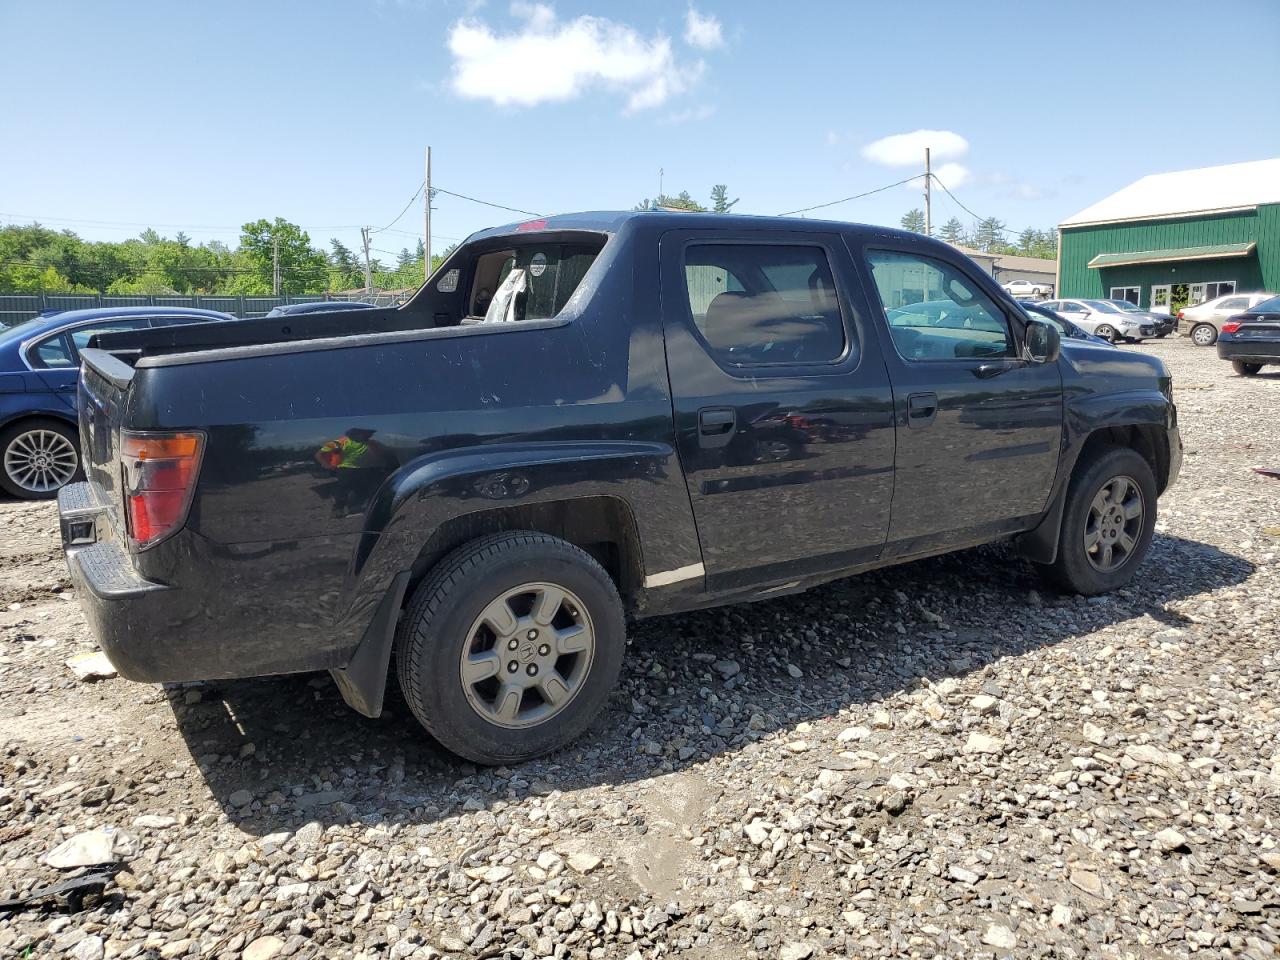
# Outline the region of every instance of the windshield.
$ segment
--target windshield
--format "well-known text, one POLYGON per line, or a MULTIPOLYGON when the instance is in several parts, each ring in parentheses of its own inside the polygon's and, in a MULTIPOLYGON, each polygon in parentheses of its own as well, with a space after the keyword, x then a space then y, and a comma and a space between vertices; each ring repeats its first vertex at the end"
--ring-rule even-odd
POLYGON ((1120 300, 1109 300, 1108 302, 1123 312, 1130 312, 1137 313, 1144 312, 1137 306, 1128 301, 1120 300))
POLYGON ((47 321, 48 317, 36 317, 7 328, 0 328, 0 344, 22 340, 36 332, 47 321))
POLYGON ((1110 313, 1120 313, 1122 312, 1117 305, 1109 301, 1099 300, 1084 300, 1083 303, 1093 310, 1110 313))

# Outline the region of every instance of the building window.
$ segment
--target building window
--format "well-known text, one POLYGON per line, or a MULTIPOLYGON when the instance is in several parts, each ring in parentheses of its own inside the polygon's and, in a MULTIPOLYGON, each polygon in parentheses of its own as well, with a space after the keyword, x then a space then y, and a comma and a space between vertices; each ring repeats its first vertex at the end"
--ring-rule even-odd
POLYGON ((1140 288, 1136 286, 1125 286, 1123 287, 1112 287, 1110 290, 1110 299, 1126 301, 1136 306, 1140 304, 1140 288))
POLYGON ((1217 282, 1195 283, 1189 285, 1188 296, 1188 305, 1193 305, 1205 302, 1221 296, 1234 293, 1236 289, 1236 281, 1219 281, 1217 282))

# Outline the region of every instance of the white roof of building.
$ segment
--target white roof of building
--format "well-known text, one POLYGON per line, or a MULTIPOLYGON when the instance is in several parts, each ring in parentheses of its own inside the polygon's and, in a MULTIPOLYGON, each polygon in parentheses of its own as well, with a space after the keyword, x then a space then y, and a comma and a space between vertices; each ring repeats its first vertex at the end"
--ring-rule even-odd
POLYGON ((1062 226, 1169 217, 1249 208, 1262 204, 1280 202, 1280 158, 1275 158, 1146 176, 1062 222, 1062 226))

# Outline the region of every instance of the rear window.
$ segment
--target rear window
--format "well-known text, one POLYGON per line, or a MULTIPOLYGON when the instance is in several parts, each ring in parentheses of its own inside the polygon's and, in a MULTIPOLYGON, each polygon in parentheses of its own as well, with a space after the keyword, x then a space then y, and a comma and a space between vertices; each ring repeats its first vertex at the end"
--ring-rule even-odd
POLYGON ((1263 301, 1252 308, 1252 312, 1269 313, 1275 313, 1280 312, 1280 295, 1263 301))
POLYGON ((565 244, 552 243, 523 245, 483 254, 477 258, 475 274, 468 306, 468 316, 498 322, 550 319, 562 311, 602 249, 602 244, 565 244))

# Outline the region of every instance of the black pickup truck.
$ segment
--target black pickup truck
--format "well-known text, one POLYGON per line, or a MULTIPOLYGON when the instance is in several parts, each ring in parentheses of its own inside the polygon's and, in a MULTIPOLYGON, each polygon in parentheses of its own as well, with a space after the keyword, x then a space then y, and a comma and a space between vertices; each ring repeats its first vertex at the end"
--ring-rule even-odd
POLYGON ((103 335, 86 351, 78 398, 87 481, 63 489, 58 503, 67 561, 98 640, 123 677, 147 681, 185 681, 328 669, 352 708, 378 716, 392 657, 405 698, 424 726, 449 749, 482 763, 514 762, 558 747, 583 731, 606 702, 624 657, 626 618, 778 596, 850 574, 1006 538, 1060 586, 1091 595, 1129 582, 1150 545, 1159 495, 1176 478, 1182 456, 1169 375, 1159 360, 1084 341, 1060 342, 1055 327, 1027 316, 992 280, 952 247, 912 233, 832 222, 645 212, 566 215, 479 232, 458 248, 405 307, 103 335))

